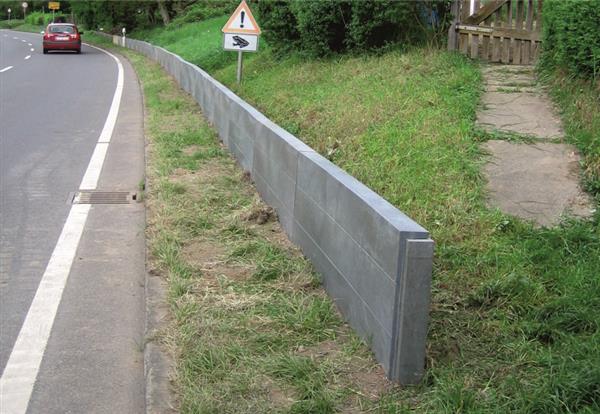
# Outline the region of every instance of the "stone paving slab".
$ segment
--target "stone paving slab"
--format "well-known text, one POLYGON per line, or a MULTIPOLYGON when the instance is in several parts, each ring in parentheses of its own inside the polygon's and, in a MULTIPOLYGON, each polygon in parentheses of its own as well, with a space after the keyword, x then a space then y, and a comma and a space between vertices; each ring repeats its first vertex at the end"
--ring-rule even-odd
POLYGON ((492 155, 484 170, 488 182, 489 204, 508 214, 534 221, 537 225, 549 227, 559 223, 563 214, 579 217, 590 217, 593 213, 593 201, 580 189, 580 157, 574 146, 548 142, 562 139, 564 134, 559 116, 545 91, 536 81, 534 68, 530 66, 487 65, 481 68, 486 87, 477 116, 477 125, 491 132, 506 132, 536 139, 536 144, 513 143, 505 141, 488 141, 483 147, 492 155))
POLYGON ((497 140, 484 143, 484 148, 492 155, 484 170, 489 182, 488 187, 490 204, 509 214, 534 221, 539 225, 548 227, 558 224, 562 215, 566 213, 578 217, 589 217, 593 214, 591 199, 580 189, 579 182, 580 157, 574 146, 563 144, 541 143, 530 145, 497 140))
POLYGON ((554 139, 563 137, 562 127, 553 104, 542 89, 536 85, 536 80, 532 68, 520 66, 513 67, 501 65, 489 65, 482 70, 483 75, 486 86, 486 91, 482 97, 482 108, 477 115, 477 123, 486 130, 508 132, 531 136, 541 139, 554 139))

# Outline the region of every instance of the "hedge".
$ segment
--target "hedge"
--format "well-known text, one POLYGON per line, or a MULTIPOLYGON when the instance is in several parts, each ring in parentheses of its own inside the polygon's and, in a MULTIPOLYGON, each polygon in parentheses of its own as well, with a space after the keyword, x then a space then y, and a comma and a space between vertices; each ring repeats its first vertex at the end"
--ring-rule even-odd
POLYGON ((427 0, 417 1, 379 0, 259 0, 258 5, 258 13, 265 38, 275 51, 284 52, 291 50, 301 51, 312 56, 323 56, 331 53, 354 49, 363 50, 376 48, 397 42, 411 42, 424 37, 427 25, 431 22, 431 15, 435 15, 435 24, 440 24, 450 3, 448 0, 427 0))
POLYGON ((574 75, 585 78, 596 79, 600 76, 600 0, 545 0, 543 11, 543 51, 541 61, 542 66, 546 68, 564 68, 574 75))

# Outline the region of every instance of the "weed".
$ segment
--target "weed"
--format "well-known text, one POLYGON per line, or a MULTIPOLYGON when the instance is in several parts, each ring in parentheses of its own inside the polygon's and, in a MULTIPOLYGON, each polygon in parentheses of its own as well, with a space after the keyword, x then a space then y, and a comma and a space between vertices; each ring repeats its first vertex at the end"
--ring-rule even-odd
POLYGON ((276 378, 282 379, 293 387, 297 394, 297 400, 291 408, 291 413, 321 413, 326 414, 334 412, 335 406, 334 402, 335 398, 331 395, 326 386, 326 379, 329 375, 323 371, 327 368, 322 365, 316 365, 314 361, 309 358, 289 355, 284 355, 273 362, 269 372, 276 378))
POLYGON ((485 129, 478 127, 473 127, 473 134, 476 140, 480 142, 485 142, 491 140, 502 140, 517 143, 532 144, 541 140, 535 136, 518 133, 510 132, 511 131, 491 130, 485 129))

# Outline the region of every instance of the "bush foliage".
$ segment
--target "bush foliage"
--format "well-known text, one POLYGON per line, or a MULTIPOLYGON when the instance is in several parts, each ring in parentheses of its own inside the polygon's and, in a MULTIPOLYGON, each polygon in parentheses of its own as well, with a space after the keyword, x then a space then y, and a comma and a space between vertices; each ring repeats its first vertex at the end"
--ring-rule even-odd
POLYGON ((59 12, 54 14, 50 13, 36 12, 28 14, 24 22, 34 26, 45 26, 54 21, 57 22, 62 22, 71 21, 71 15, 65 15, 59 12))
POLYGON ((547 0, 544 4, 543 14, 544 20, 543 30, 545 35, 543 39, 544 45, 542 59, 542 65, 548 68, 560 67, 567 69, 570 73, 581 77, 597 79, 600 75, 600 0, 547 0))
POLYGON ((422 1, 368 0, 310 1, 298 0, 261 0, 258 4, 258 11, 265 38, 277 51, 284 52, 291 50, 298 50, 312 56, 323 56, 330 53, 353 49, 364 50, 384 46, 389 43, 404 41, 411 42, 424 36, 426 26, 439 26, 448 8, 448 1, 444 0, 422 1), (431 15, 435 16, 432 22, 431 15))
POLYGON ((193 23, 224 15, 231 14, 240 2, 237 0, 220 0, 218 1, 199 1, 191 3, 188 7, 176 14, 176 15, 172 22, 173 24, 178 25, 189 23, 193 23))

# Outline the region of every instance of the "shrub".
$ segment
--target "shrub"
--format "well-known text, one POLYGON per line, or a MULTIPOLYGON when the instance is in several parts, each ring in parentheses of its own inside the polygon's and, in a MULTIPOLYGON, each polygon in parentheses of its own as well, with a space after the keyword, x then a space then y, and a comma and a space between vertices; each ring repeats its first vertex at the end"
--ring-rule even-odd
POLYGON ((347 41, 349 46, 360 49, 364 49, 383 46, 387 42, 391 42, 401 40, 408 40, 417 37, 420 32, 416 26, 418 16, 415 2, 403 3, 392 0, 387 0, 371 2, 367 2, 359 0, 352 1, 352 15, 349 26, 349 36, 347 41))
POLYGON ((387 43, 417 39, 423 36, 422 9, 446 4, 446 1, 421 2, 386 0, 341 0, 337 1, 273 0, 263 0, 258 3, 258 10, 265 37, 276 51, 300 50, 312 56, 323 56, 333 52, 338 52, 351 49, 364 49, 383 46, 387 43))
POLYGON ((544 3, 543 16, 544 21, 543 30, 543 52, 541 62, 542 66, 549 68, 561 67, 567 69, 571 74, 586 78, 597 79, 600 74, 600 0, 549 0, 544 3))
POLYGON ((346 1, 307 1, 297 0, 293 2, 293 10, 296 17, 297 27, 300 34, 300 47, 311 55, 318 56, 326 55, 331 51, 337 52, 343 50, 347 36, 347 22, 350 17, 350 3, 346 1))
POLYGON ((44 14, 40 12, 31 12, 26 16, 25 23, 27 23, 33 25, 44 25, 45 23, 44 14))
POLYGON ((263 30, 263 34, 268 43, 273 46, 274 50, 284 53, 300 47, 300 34, 297 28, 297 22, 296 17, 292 9, 290 1, 273 0, 259 2, 257 11, 260 18, 260 25, 263 30))
POLYGON ((236 8, 239 3, 239 0, 222 0, 218 1, 197 1, 189 5, 174 19, 172 23, 177 24, 193 23, 211 18, 229 14, 236 8))

